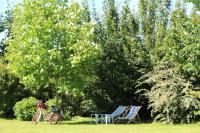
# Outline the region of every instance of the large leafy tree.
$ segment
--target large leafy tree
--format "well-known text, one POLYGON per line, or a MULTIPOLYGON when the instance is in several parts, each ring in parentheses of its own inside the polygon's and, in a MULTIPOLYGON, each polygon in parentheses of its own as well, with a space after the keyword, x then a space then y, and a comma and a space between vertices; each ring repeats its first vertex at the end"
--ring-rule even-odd
POLYGON ((88 21, 88 15, 84 8, 75 2, 69 3, 65 0, 63 1, 53 0, 25 0, 14 9, 14 21, 11 28, 13 37, 8 40, 8 51, 6 55, 9 62, 9 68, 12 73, 16 74, 27 87, 36 87, 49 84, 54 85, 58 90, 62 91, 67 89, 76 90, 84 89, 90 81, 95 80, 95 75, 94 70, 97 58, 99 54, 97 44, 93 43, 91 39, 92 37, 92 31, 94 24, 88 21))

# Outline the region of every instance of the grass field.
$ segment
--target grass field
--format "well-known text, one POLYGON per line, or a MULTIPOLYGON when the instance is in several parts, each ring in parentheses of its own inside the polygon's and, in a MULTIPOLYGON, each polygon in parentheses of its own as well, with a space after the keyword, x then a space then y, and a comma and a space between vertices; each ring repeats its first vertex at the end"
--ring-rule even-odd
POLYGON ((125 125, 127 124, 121 125, 107 125, 99 124, 101 125, 90 124, 89 119, 83 118, 73 118, 72 120, 68 122, 64 121, 59 125, 49 125, 48 123, 44 122, 40 122, 39 124, 35 125, 30 122, 24 122, 16 120, 10 120, 0 119, 0 133, 200 133, 200 123, 195 124, 183 125, 175 125, 155 124, 133 124, 125 125))

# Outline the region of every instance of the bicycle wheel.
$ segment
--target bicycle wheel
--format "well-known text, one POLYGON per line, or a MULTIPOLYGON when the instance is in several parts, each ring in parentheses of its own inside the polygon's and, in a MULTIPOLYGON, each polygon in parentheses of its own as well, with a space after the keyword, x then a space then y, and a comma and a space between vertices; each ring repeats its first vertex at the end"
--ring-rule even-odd
POLYGON ((49 119, 50 124, 60 124, 60 123, 62 119, 61 115, 60 115, 56 113, 54 114, 49 115, 48 121, 49 119))
POLYGON ((38 111, 34 114, 32 118, 32 122, 36 124, 38 123, 41 117, 41 111, 40 110, 38 111))

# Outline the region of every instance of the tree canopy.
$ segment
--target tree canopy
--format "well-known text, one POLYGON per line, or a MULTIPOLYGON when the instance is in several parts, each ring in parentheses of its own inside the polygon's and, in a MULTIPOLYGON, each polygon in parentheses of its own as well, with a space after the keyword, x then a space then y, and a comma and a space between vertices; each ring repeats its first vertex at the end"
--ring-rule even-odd
POLYGON ((42 85, 53 84, 56 88, 65 89, 83 89, 90 81, 95 80, 95 74, 94 72, 95 64, 99 55, 99 46, 92 41, 94 23, 88 21, 85 9, 76 2, 69 3, 65 1, 51 0, 24 0, 23 3, 17 6, 14 11, 14 21, 12 25, 12 35, 7 42, 8 46, 7 59, 9 62, 9 68, 12 73, 16 74, 27 87, 35 87, 42 85))

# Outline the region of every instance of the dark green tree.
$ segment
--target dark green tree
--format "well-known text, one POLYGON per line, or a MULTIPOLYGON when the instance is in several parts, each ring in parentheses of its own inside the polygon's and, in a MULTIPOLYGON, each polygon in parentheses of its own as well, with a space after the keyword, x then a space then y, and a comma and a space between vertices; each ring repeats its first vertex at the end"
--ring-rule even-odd
POLYGON ((128 5, 128 2, 125 2, 121 13, 117 12, 115 5, 114 0, 106 0, 104 7, 104 17, 102 22, 97 19, 99 26, 97 30, 102 32, 95 32, 98 39, 96 39, 100 42, 102 49, 102 56, 98 66, 97 73, 98 78, 96 82, 92 86, 88 92, 90 96, 93 100, 99 109, 107 112, 112 110, 117 106, 122 104, 126 105, 135 104, 142 104, 138 100, 138 96, 135 94, 136 90, 136 80, 148 70, 150 66, 148 63, 148 56, 145 52, 145 49, 140 43, 138 35, 139 27, 138 21, 134 17, 128 5))
POLYGON ((19 82, 19 78, 18 78, 12 74, 9 73, 7 69, 7 62, 2 58, 0 58, 0 117, 14 117, 14 115, 13 108, 16 102, 21 100, 22 99, 31 95, 32 94, 24 85, 19 82))
POLYGON ((140 26, 141 26, 140 30, 143 42, 143 43, 149 50, 150 51, 153 47, 154 49, 155 43, 155 35, 156 19, 156 15, 157 3, 156 5, 157 1, 155 0, 140 0, 139 5, 139 10, 140 26))
POLYGON ((167 34, 167 30, 170 23, 170 15, 169 17, 171 10, 171 0, 161 0, 156 4, 158 5, 156 15, 156 22, 155 39, 155 46, 152 50, 151 55, 152 53, 152 60, 155 64, 159 62, 163 58, 165 50, 164 52, 162 49, 163 44, 164 46, 164 38, 165 38, 167 34))
POLYGON ((162 48, 164 52, 165 50, 165 58, 167 58, 174 61, 179 63, 180 65, 179 67, 182 72, 185 76, 189 78, 193 77, 198 79, 200 71, 199 62, 200 51, 199 50, 200 48, 199 43, 200 45, 199 32, 199 21, 200 23, 199 15, 197 12, 196 8, 194 8, 190 16, 186 15, 186 11, 184 7, 184 3, 177 2, 174 12, 172 14, 169 31, 168 32, 164 42, 165 43, 163 47, 162 48))
POLYGON ((100 18, 99 20, 96 13, 94 12, 96 22, 98 27, 96 27, 95 36, 95 40, 99 42, 100 42, 102 49, 102 56, 99 62, 98 69, 96 70, 97 72, 98 80, 90 87, 94 89, 89 89, 88 93, 93 100, 95 102, 99 109, 103 109, 105 111, 110 111, 113 107, 117 106, 120 102, 117 95, 118 92, 121 92, 122 96, 122 90, 119 90, 118 81, 119 83, 120 74, 121 66, 119 63, 121 53, 121 49, 119 45, 119 16, 117 10, 115 6, 115 1, 113 0, 105 0, 104 3, 104 15, 103 22, 101 22, 100 18), (110 106, 110 108, 107 107, 110 106), (117 99, 118 101, 115 100, 117 99))

